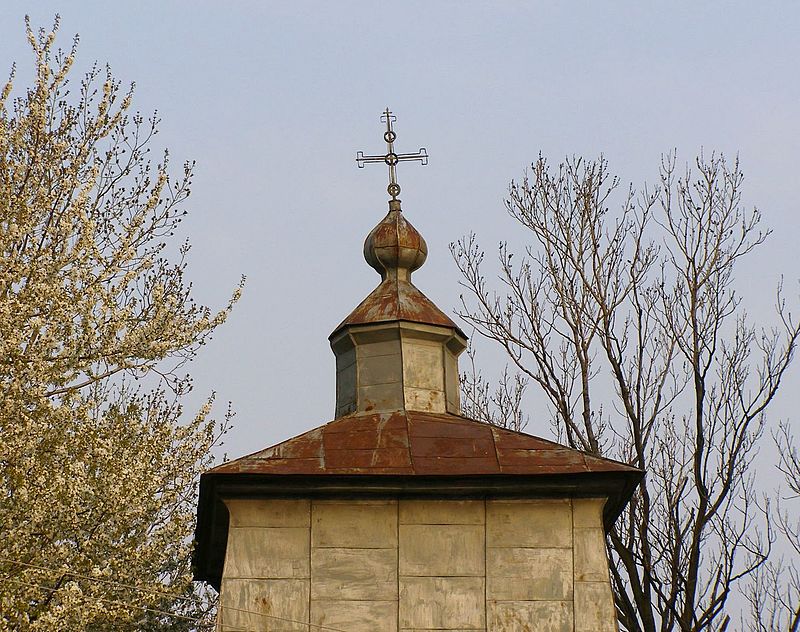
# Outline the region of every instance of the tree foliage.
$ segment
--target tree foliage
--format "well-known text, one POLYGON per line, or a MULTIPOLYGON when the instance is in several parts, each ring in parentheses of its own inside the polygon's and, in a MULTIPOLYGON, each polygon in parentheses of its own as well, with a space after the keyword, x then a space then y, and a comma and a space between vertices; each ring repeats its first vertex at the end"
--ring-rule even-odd
MULTIPOLYGON (((467 291, 459 314, 481 335, 500 344, 522 377, 513 385, 508 377, 498 393, 512 393, 526 382, 538 386, 548 402, 558 437, 574 448, 624 461, 647 471, 646 479, 608 537, 618 618, 623 628, 632 632, 724 630, 732 619, 728 601, 732 591, 764 573, 773 541, 772 510, 760 500, 753 464, 767 425, 766 411, 777 393, 800 337, 800 324, 792 319, 778 287, 776 329, 762 329, 749 321, 735 283, 738 263, 767 239, 758 210, 744 208, 741 198, 743 176, 737 160, 730 163, 721 155, 701 156, 681 173, 672 154, 662 160, 658 185, 638 191, 622 188, 604 160, 569 159, 554 169, 541 156, 521 182, 512 182, 505 209, 521 227, 530 244, 520 258, 504 243, 499 250, 500 290, 494 290, 484 274, 484 255, 473 234, 451 246, 467 291)), ((476 384, 488 385, 481 375, 465 378, 465 401, 475 403, 476 384)), ((799 605, 795 589, 792 606, 776 619, 776 629, 787 629, 787 613, 799 605)))
POLYGON ((76 56, 77 37, 67 52, 54 49, 58 20, 51 31, 26 29, 36 65, 32 85, 15 98, 13 75, 0 94, 0 463, 0 629, 37 630, 180 629, 190 627, 198 611, 192 591, 188 548, 193 522, 196 477, 210 462, 209 452, 221 429, 209 416, 212 398, 188 421, 182 413, 180 401, 192 384, 177 373, 227 316, 240 291, 237 287, 227 307, 216 313, 194 302, 184 277, 188 242, 169 257, 170 238, 184 215, 193 170, 190 163, 172 177, 167 152, 154 164, 149 148, 159 120, 130 112, 134 87, 124 91, 108 69, 93 68, 75 85, 68 78, 76 56), (139 387, 141 377, 152 389, 139 387))

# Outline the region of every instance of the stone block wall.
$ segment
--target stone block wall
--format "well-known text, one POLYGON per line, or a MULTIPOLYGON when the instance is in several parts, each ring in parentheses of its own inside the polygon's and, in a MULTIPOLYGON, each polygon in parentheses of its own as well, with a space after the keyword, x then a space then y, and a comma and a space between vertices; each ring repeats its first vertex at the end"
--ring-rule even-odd
POLYGON ((348 632, 419 632, 431 630, 505 632, 617 632, 602 527, 603 499, 547 500, 369 500, 236 500, 229 500, 230 525, 220 604, 219 631, 320 632, 327 629, 348 632))

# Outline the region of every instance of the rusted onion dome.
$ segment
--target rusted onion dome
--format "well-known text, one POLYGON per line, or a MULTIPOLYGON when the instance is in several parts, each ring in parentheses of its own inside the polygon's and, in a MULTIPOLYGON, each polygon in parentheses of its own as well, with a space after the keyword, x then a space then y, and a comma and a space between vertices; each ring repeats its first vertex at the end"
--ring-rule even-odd
POLYGON ((400 211, 400 200, 390 200, 389 212, 368 235, 364 244, 364 255, 366 262, 381 275, 381 282, 339 325, 329 337, 333 340, 345 327, 397 321, 403 321, 451 328, 464 338, 464 334, 450 318, 440 310, 418 289, 414 286, 410 278, 411 273, 423 265, 427 257, 427 246, 425 240, 400 211))
POLYGON ((424 239, 411 223, 406 220, 399 208, 399 204, 392 208, 389 212, 367 236, 364 246, 364 256, 368 264, 380 274, 383 279, 387 278, 387 273, 397 270, 406 270, 409 274, 423 265, 427 256, 427 246, 424 239))

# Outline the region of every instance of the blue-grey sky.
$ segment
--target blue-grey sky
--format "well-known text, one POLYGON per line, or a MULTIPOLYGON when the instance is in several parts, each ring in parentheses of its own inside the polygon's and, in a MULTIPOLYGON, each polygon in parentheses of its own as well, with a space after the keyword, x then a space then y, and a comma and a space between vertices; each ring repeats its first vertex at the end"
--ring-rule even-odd
MULTIPOLYGON (((29 83, 31 56, 25 41, 23 15, 30 13, 34 24, 48 26, 56 12, 62 15, 61 44, 67 48, 74 33, 81 35, 77 70, 108 61, 118 79, 137 84, 135 107, 146 114, 157 108, 163 120, 156 145, 169 147, 177 167, 183 159, 197 159, 195 183, 182 233, 194 244, 189 267, 198 300, 220 307, 242 273, 248 276, 246 291, 234 314, 193 366, 197 398, 215 388, 220 402, 231 400, 238 415, 225 447, 232 457, 252 451, 330 420, 334 407, 334 370, 326 336, 375 285, 379 277, 362 261, 362 239, 386 211, 385 170, 376 165, 360 171, 354 161, 356 150, 382 151, 380 113, 387 105, 396 113, 399 151, 429 150, 430 165, 400 165, 403 210, 428 241, 430 256, 414 282, 449 314, 459 300, 458 274, 446 245, 472 229, 489 252, 515 228, 501 205, 510 179, 519 177, 540 151, 555 162, 565 155, 606 156, 623 181, 655 181, 660 154, 677 147, 680 159, 688 160, 702 148, 740 154, 745 172, 745 202, 758 205, 775 235, 741 270, 740 283, 750 296, 753 315, 763 317, 780 274, 785 274, 791 299, 798 303, 798 158, 800 154, 800 5, 793 2, 470 2, 466 1, 348 2, 191 1, 69 2, 4 0, 0 8, 0 73, 18 61, 18 84, 29 83)), ((784 416, 797 409, 796 368, 775 412, 784 416)), ((535 419, 529 430, 547 435, 547 420, 535 419)), ((490 373, 499 366, 494 354, 481 355, 490 373)))

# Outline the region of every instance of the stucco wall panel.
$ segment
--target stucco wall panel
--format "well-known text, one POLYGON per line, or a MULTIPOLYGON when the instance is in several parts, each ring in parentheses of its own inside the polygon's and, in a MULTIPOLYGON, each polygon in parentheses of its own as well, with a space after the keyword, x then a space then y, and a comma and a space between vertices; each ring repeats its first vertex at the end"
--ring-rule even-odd
POLYGON ((484 525, 416 525, 400 525, 399 571, 401 575, 422 576, 484 576, 485 570, 484 525))
POLYGON ((534 501, 490 500, 486 504, 487 538, 487 546, 503 546, 537 548, 567 548, 572 546, 572 513, 570 500, 538 500, 534 501))
POLYGON ((307 630, 308 615, 309 585, 308 580, 286 579, 263 580, 237 579, 223 579, 222 590, 221 624, 218 629, 222 632, 260 631, 281 632, 298 632, 307 630))
POLYGON ((366 549, 314 548, 311 555, 311 568, 312 572, 311 593, 312 599, 353 600, 397 600, 397 557, 395 549, 366 549))
POLYGON ((312 509, 312 547, 351 548, 397 548, 397 512, 396 501, 314 501, 312 509))
POLYGON ((609 582, 575 582, 575 632, 618 632, 612 595, 609 582))
POLYGON ((399 620, 401 628, 408 628, 448 630, 457 629, 479 630, 485 628, 485 586, 483 577, 400 577, 400 603, 399 620))
POLYGON ((529 601, 525 602, 490 602, 489 607, 489 629, 493 632, 573 632, 573 614, 571 601, 529 601))
POLYGON ((485 503, 481 500, 450 500, 446 502, 439 500, 399 500, 399 518, 400 524, 474 524, 483 525, 485 517, 485 503))
POLYGON ((575 581, 594 581, 601 582, 608 581, 609 577, 608 559, 605 544, 605 538, 603 530, 598 528, 574 528, 575 581))
POLYGON ((229 530, 228 543, 228 554, 226 558, 226 576, 232 578, 309 578, 309 545, 308 528, 296 527, 240 527, 229 530))
POLYGON ((605 505, 605 498, 582 498, 582 499, 572 499, 573 513, 573 523, 575 528, 601 528, 603 523, 603 509, 605 505))
POLYGON ((229 514, 229 527, 310 527, 310 500, 304 499, 230 499, 225 501, 229 514))
POLYGON ((487 553, 487 599, 502 601, 554 600, 571 600, 573 595, 573 561, 571 549, 527 548, 503 547, 505 548, 488 548, 487 553))
MULTIPOLYGON (((321 600, 311 602, 311 622, 317 626, 326 626, 343 630, 347 632, 390 632, 397 629, 397 601, 362 601, 340 600, 321 600)), ((311 627, 312 632, 321 632, 320 628, 311 627)))

